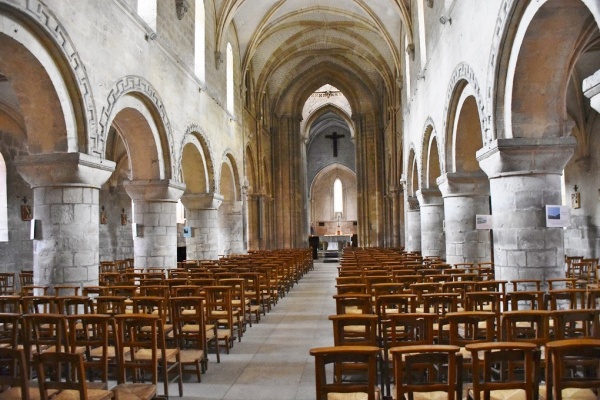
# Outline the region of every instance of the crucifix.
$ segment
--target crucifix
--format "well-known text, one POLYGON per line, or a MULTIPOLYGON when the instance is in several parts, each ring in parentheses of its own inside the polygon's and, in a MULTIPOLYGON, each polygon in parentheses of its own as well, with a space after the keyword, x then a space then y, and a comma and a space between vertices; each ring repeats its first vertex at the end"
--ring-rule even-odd
POLYGON ((333 143, 333 156, 336 157, 338 156, 338 139, 344 138, 346 136, 344 135, 338 135, 337 132, 333 132, 333 134, 331 135, 325 135, 326 138, 331 139, 332 139, 333 143))

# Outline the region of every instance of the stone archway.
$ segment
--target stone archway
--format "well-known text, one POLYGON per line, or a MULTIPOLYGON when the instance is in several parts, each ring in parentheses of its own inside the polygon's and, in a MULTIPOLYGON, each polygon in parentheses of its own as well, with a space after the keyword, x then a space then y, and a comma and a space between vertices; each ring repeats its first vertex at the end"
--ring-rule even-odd
POLYGON ((233 254, 240 254, 244 252, 243 221, 241 196, 242 196, 237 166, 234 157, 228 152, 222 160, 219 177, 219 192, 222 197, 222 203, 218 210, 218 223, 219 229, 218 252, 219 256, 223 256, 233 254))

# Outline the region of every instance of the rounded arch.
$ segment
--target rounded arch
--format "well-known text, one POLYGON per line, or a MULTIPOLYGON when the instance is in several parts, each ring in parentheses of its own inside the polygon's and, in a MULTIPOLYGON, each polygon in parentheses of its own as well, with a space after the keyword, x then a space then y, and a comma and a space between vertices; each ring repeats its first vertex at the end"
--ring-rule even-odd
POLYGON ((258 178, 257 174, 258 166, 255 161, 253 153, 250 145, 247 145, 246 150, 246 173, 245 175, 247 179, 249 188, 248 189, 249 191, 256 192, 259 190, 258 185, 258 178))
MULTIPOLYGON (((186 130, 180 147, 181 149, 179 165, 181 165, 182 173, 182 177, 185 183, 186 175, 186 169, 193 174, 199 173, 203 175, 202 178, 205 182, 205 186, 203 190, 207 193, 211 193, 216 191, 216 181, 215 164, 212 149, 205 133, 198 125, 192 123, 186 130), (197 154, 200 158, 198 167, 202 167, 201 171, 197 170, 192 161, 184 159, 184 151, 187 146, 192 146, 196 149, 197 154), (190 164, 186 167, 184 163, 190 164)), ((187 176, 191 176, 188 172, 187 176)))
POLYGON ((231 152, 226 151, 222 159, 218 186, 219 184, 219 193, 224 197, 224 201, 239 201, 241 198, 241 192, 240 179, 236 161, 231 152))
POLYGON ((432 119, 428 118, 426 122, 422 137, 421 152, 421 161, 419 181, 421 188, 432 188, 437 187, 436 179, 446 171, 441 161, 444 159, 440 156, 440 148, 438 145, 438 136, 434 127, 432 119))
POLYGON ((408 171, 406 179, 407 190, 408 196, 412 197, 416 196, 416 192, 420 189, 420 184, 419 175, 420 177, 419 165, 420 165, 417 159, 417 153, 416 153, 413 145, 411 145, 409 150, 409 154, 407 168, 406 170, 408 171))
POLYGON ((600 20, 600 7, 596 0, 564 0, 528 1, 504 0, 500 9, 503 10, 498 19, 490 57, 489 85, 491 95, 490 100, 492 134, 488 140, 499 138, 527 137, 534 138, 567 136, 572 132, 566 109, 566 90, 578 51, 581 38, 590 24, 597 25, 600 20))
MULTIPOLYGON (((158 175, 151 179, 172 179, 181 181, 181 169, 177 159, 174 155, 174 142, 170 123, 163 103, 152 85, 143 78, 136 76, 127 76, 116 83, 107 98, 107 105, 102 109, 100 124, 100 136, 104 144, 111 125, 120 119, 119 114, 128 109, 126 116, 130 116, 137 119, 141 123, 145 122, 145 128, 152 129, 152 136, 147 132, 143 133, 143 128, 130 125, 131 130, 137 130, 141 137, 131 137, 130 140, 141 141, 143 147, 153 146, 156 157, 149 161, 138 160, 141 164, 154 163, 158 164, 158 175), (137 111, 144 119, 135 118, 133 111, 137 111), (144 143, 151 140, 153 143, 144 143)), ((135 174, 135 162, 132 158, 133 174, 135 174)), ((101 151, 104 156, 106 150, 103 144, 101 151)), ((129 145, 129 151, 133 150, 129 145)))
POLYGON ((0 69, 17 102, 9 105, 14 111, 22 114, 27 134, 29 153, 34 154, 60 152, 79 152, 92 154, 97 153, 95 146, 97 142, 97 123, 92 91, 82 62, 68 34, 48 7, 36 0, 23 4, 0 4, 0 51, 4 56, 0 58, 0 69))
POLYGON ((446 131, 445 152, 445 162, 446 172, 474 172, 479 171, 479 164, 476 158, 476 152, 483 147, 484 136, 482 132, 482 118, 479 112, 480 108, 478 88, 465 79, 458 80, 452 90, 452 96, 447 107, 446 120, 443 125, 446 131))
POLYGON ((352 200, 357 199, 357 178, 355 173, 347 167, 341 164, 331 164, 317 173, 310 185, 310 196, 313 208, 311 211, 311 218, 315 221, 330 221, 335 219, 334 206, 334 182, 339 179, 342 185, 343 221, 349 221, 358 220, 356 202, 352 200))
MULTIPOLYGON (((456 172, 460 170, 472 170, 472 165, 465 168, 457 165, 457 153, 471 155, 475 158, 475 152, 481 148, 486 140, 489 128, 486 122, 488 120, 483 114, 485 109, 483 97, 474 71, 467 63, 461 63, 455 69, 450 80, 447 92, 444 116, 442 126, 444 130, 445 168, 446 172, 456 172), (468 119, 469 127, 461 126, 468 129, 469 136, 462 135, 458 136, 457 124, 461 121, 465 123, 468 119), (468 100, 469 108, 463 109, 464 102, 468 100), (460 114, 465 110, 469 112, 468 116, 460 114), (472 136, 479 133, 477 139, 472 136), (473 147, 477 147, 473 153, 473 147), (476 122, 480 126, 475 126, 476 122)), ((477 160, 468 159, 469 164, 477 160)), ((460 132, 467 132, 461 128, 460 132)))

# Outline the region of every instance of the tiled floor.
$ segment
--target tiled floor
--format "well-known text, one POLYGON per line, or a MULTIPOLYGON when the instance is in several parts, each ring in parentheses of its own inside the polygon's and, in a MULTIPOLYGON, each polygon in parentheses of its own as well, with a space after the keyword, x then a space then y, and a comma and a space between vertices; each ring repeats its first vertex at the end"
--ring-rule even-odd
MULTIPOLYGON (((185 377, 189 380, 184 386, 184 399, 271 400, 307 400, 315 398, 314 375, 314 360, 309 354, 309 348, 333 345, 332 326, 327 316, 335 313, 335 303, 332 296, 335 292, 335 279, 338 264, 330 263, 315 263, 315 268, 304 277, 266 316, 262 316, 260 323, 248 328, 241 341, 236 343, 229 355, 221 354, 221 364, 216 364, 215 354, 210 354, 208 370, 202 377, 202 383, 192 382, 193 377, 185 377)), ((169 387, 171 392, 177 394, 177 387, 173 385, 169 387)), ((173 400, 179 397, 171 396, 173 400)))

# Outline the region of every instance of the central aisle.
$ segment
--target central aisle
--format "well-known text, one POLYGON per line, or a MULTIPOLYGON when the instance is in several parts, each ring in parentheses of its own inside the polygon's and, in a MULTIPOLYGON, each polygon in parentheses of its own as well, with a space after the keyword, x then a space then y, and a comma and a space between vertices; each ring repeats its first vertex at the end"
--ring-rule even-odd
POLYGON ((214 353, 209 355, 209 364, 207 372, 202 376, 202 383, 189 382, 184 385, 184 399, 214 400, 218 399, 235 400, 255 399, 260 400, 311 400, 315 398, 314 373, 314 359, 309 354, 309 348, 333 345, 332 325, 327 316, 335 313, 335 303, 332 296, 335 292, 335 280, 338 264, 330 263, 315 263, 314 270, 305 275, 301 280, 266 316, 262 316, 259 323, 247 328, 241 342, 236 342, 229 355, 222 353, 221 363, 217 365, 214 353))

